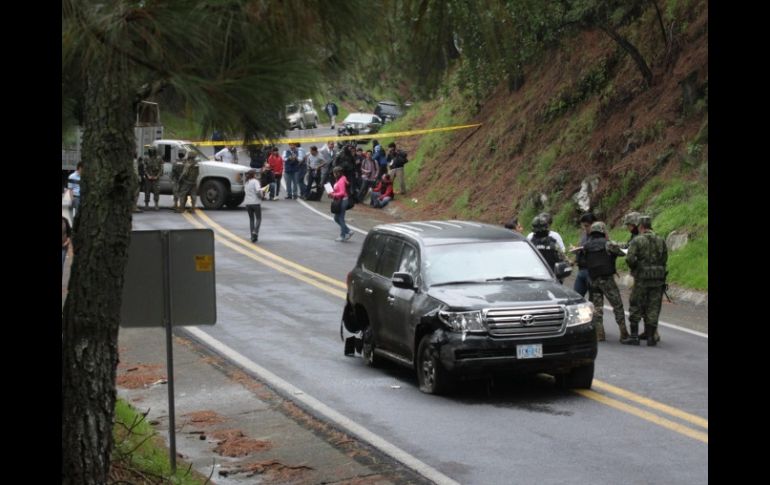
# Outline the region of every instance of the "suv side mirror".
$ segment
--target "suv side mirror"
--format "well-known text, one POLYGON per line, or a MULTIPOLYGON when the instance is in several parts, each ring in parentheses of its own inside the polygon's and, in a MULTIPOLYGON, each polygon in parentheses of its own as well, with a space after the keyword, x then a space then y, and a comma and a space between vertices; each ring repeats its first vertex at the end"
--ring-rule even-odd
POLYGON ((394 287, 406 289, 415 289, 414 280, 411 274, 403 272, 397 272, 393 274, 391 281, 394 287))
POLYGON ((554 271, 558 279, 563 279, 570 275, 572 271, 571 264, 568 262, 557 262, 555 265, 554 271))

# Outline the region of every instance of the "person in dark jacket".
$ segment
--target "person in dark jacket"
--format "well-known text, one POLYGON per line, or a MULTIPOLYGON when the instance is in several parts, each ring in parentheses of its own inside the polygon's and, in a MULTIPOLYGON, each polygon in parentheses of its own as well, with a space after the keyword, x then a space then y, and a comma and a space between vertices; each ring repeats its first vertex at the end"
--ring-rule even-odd
POLYGON ((387 158, 390 169, 389 174, 394 184, 399 180, 400 194, 406 194, 406 187, 404 167, 408 160, 406 152, 397 148, 395 143, 390 143, 388 147, 388 153, 387 158))
POLYGON ((556 262, 565 261, 567 260, 557 241, 549 233, 549 226, 545 218, 539 215, 534 218, 532 222, 532 227, 533 233, 529 234, 528 238, 545 259, 553 272, 556 262))
POLYGON ((598 221, 591 224, 589 231, 588 239, 578 253, 579 265, 583 265, 588 271, 590 278, 590 300, 594 306, 594 314, 593 321, 598 341, 606 341, 603 323, 603 315, 604 295, 612 307, 616 322, 619 326, 621 343, 629 337, 626 326, 623 303, 614 276, 616 272, 616 257, 625 255, 617 244, 607 239, 606 227, 603 222, 598 221))
MULTIPOLYGON (((590 287, 590 278, 588 270, 585 266, 581 258, 577 258, 578 270, 574 284, 572 288, 582 296, 585 296, 590 287)), ((581 249, 589 239, 589 235, 591 226, 596 220, 595 216, 590 212, 580 216, 580 223, 583 229, 580 239, 578 247, 573 246, 570 250, 571 252, 575 252, 581 249)))

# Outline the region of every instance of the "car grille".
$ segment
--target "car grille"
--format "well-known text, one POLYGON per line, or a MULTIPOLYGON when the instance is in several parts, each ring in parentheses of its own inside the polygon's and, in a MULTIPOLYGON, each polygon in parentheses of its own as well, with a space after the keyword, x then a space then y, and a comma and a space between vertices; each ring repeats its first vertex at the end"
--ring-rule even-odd
POLYGON ((563 306, 544 306, 540 307, 498 308, 485 310, 485 320, 491 336, 498 337, 559 334, 563 329, 565 322, 565 312, 563 306))

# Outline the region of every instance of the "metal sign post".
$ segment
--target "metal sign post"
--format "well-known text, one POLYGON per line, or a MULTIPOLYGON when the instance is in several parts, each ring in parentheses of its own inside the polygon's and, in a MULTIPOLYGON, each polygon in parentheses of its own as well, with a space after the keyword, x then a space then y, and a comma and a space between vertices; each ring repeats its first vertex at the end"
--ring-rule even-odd
POLYGON ((121 316, 121 327, 153 327, 161 325, 166 329, 166 349, 168 382, 170 462, 173 474, 176 470, 175 414, 172 327, 178 325, 213 325, 216 321, 216 305, 213 231, 209 229, 187 230, 132 231, 128 262, 125 272, 121 316))

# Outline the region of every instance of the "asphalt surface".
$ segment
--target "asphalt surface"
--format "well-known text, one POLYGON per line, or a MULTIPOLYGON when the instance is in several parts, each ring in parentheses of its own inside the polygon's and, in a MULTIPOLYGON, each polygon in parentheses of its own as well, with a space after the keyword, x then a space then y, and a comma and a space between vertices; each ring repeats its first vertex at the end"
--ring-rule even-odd
MULTIPOLYGON (((216 326, 176 329, 175 360, 177 448, 204 475, 214 470, 215 483, 334 483, 360 477, 362 483, 421 483, 426 475, 441 483, 703 483, 708 481, 708 338, 662 326, 662 343, 656 348, 620 346, 611 312, 604 312, 608 341, 600 344, 593 394, 559 391, 546 376, 489 383, 485 381, 468 382, 457 394, 445 398, 420 394, 413 372, 389 364, 380 369, 367 368, 360 358, 344 357, 338 332, 345 287, 318 279, 249 248, 247 215, 243 207, 233 210, 200 212, 194 216, 183 216, 164 210, 134 215, 135 229, 214 228, 217 234, 216 252, 218 320, 216 326), (215 429, 237 429, 250 439, 270 442, 269 448, 241 457, 228 457, 216 452, 215 429), (372 433, 351 432, 321 408, 313 407, 311 397, 372 433), (226 419, 215 424, 194 423, 194 412, 213 411, 226 419), (373 436, 394 447, 387 454, 366 443, 383 447, 373 436), (249 464, 260 472, 250 477, 244 469, 249 464), (390 457, 398 451, 401 462, 409 461, 409 468, 390 457), (221 344, 214 351, 208 346, 209 338, 221 344), (278 386, 268 373, 292 387, 278 386), (234 353, 244 358, 236 367, 234 353), (264 264, 271 260, 283 270, 264 264)), ((347 223, 360 230, 349 243, 334 243, 339 228, 328 218, 328 201, 309 203, 283 200, 263 203, 263 222, 257 247, 341 283, 357 258, 364 232, 380 221, 393 221, 390 212, 358 206, 348 213, 347 223)), ((121 376, 144 363, 166 367, 161 329, 121 329, 121 376)), ((167 425, 166 386, 162 383, 119 392, 140 407, 149 407, 161 433, 167 425)), ((660 320, 706 334, 708 326, 707 307, 665 303, 660 320)), ((170 207, 172 198, 162 195, 161 206, 170 207)))

